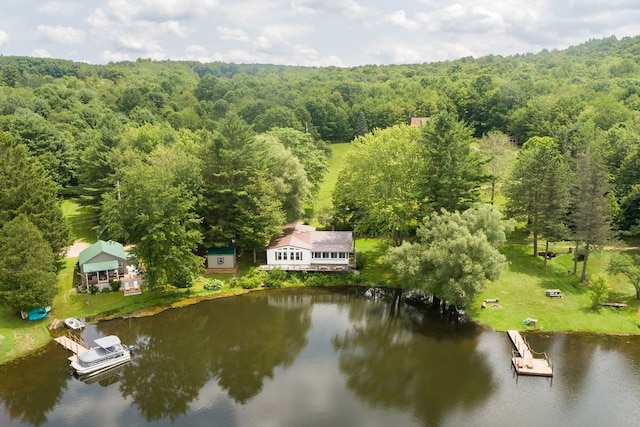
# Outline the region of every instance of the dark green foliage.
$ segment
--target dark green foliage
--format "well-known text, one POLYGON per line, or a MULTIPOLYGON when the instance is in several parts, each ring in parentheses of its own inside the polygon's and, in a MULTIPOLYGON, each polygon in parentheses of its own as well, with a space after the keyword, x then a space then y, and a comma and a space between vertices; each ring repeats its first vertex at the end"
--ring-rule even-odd
POLYGON ((354 136, 356 137, 364 135, 369 132, 369 130, 366 118, 363 111, 360 111, 357 118, 354 130, 354 136))
MULTIPOLYGON (((608 175, 601 157, 597 153, 587 150, 580 156, 577 167, 575 182, 572 191, 572 200, 569 218, 572 228, 573 239, 576 243, 576 249, 581 246, 584 252, 584 258, 580 280, 585 281, 590 250, 601 248, 612 239, 612 220, 613 216, 611 187, 608 175)), ((574 274, 576 269, 574 262, 574 274)))
POLYGON ((114 292, 116 292, 120 290, 121 286, 121 282, 119 281, 113 281, 108 285, 110 285, 110 289, 114 292))
POLYGON ((203 201, 200 213, 203 218, 205 244, 221 246, 237 245, 249 249, 262 249, 274 235, 279 233, 285 218, 282 203, 278 198, 274 183, 268 179, 267 170, 262 163, 262 153, 256 144, 255 135, 250 127, 236 116, 230 116, 222 124, 219 130, 204 148, 202 159, 203 182, 203 201))
POLYGON ((50 246, 56 258, 60 257, 65 249, 70 244, 69 227, 62 215, 60 200, 57 196, 57 186, 47 174, 37 159, 30 157, 24 145, 16 143, 9 134, 0 132, 0 224, 5 224, 21 214, 26 215, 30 222, 36 226, 45 240, 50 246))
POLYGON ((465 209, 478 200, 480 186, 490 180, 483 167, 488 160, 478 151, 471 148, 473 130, 458 119, 454 113, 442 112, 432 117, 427 124, 423 125, 420 143, 420 154, 424 163, 424 168, 421 172, 420 183, 419 187, 423 198, 432 211, 439 212, 441 208, 451 212, 465 209))
POLYGON ((27 311, 35 308, 50 306, 57 292, 57 283, 55 273, 55 259, 51 247, 45 240, 42 234, 26 215, 20 214, 8 222, 4 223, 0 231, 0 276, 0 302, 18 311, 27 311))
POLYGON ((519 153, 506 187, 507 205, 507 212, 511 215, 526 221, 528 228, 533 235, 533 253, 536 257, 538 253, 538 240, 541 236, 549 240, 559 240, 567 236, 567 229, 565 220, 567 207, 569 203, 569 189, 572 182, 571 174, 565 159, 559 151, 555 140, 548 137, 543 138, 535 137, 525 143, 519 153))

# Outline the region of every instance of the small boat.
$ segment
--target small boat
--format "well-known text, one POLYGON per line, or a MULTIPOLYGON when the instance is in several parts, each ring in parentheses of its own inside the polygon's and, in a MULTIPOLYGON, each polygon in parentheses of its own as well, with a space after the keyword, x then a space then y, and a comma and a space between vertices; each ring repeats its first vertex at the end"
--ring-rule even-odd
POLYGON ((119 365, 129 362, 131 359, 131 353, 128 347, 122 344, 119 338, 113 334, 105 337, 93 340, 97 347, 92 348, 87 351, 78 354, 77 359, 71 362, 71 366, 79 377, 80 376, 101 372, 119 365))
MULTIPOLYGON (((48 310, 44 307, 38 307, 40 308, 35 308, 27 312, 27 318, 29 321, 33 321, 42 319, 46 318, 48 314, 48 310)), ((23 317, 24 319, 24 314, 23 317)))
POLYGON ((78 330, 84 328, 85 324, 81 321, 75 318, 68 318, 64 320, 65 325, 69 328, 74 330, 78 330))

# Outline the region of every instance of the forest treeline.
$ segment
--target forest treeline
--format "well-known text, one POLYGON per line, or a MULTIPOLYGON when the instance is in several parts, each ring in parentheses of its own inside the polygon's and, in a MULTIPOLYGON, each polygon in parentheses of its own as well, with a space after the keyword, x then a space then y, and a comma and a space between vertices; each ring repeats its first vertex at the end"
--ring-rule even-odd
MULTIPOLYGON (((68 243, 60 214, 36 206, 59 206, 58 196, 74 196, 94 211, 98 237, 136 242, 149 274, 148 283, 186 283, 199 259, 184 255, 212 245, 236 245, 252 251, 263 248, 284 222, 306 217, 305 207, 325 175, 330 143, 350 141, 377 129, 382 130, 407 122, 408 117, 434 117, 444 112, 465 126, 464 136, 478 139, 497 132, 521 145, 534 138, 550 138, 573 170, 587 147, 597 147, 612 186, 616 208, 615 228, 634 234, 640 215, 640 37, 618 39, 612 37, 588 42, 565 50, 504 57, 493 55, 427 64, 319 68, 274 65, 184 62, 143 60, 95 65, 56 59, 0 56, 0 147, 1 161, 0 218, 3 224, 20 219, 0 242, 11 246, 13 230, 31 230, 35 240, 44 239, 57 257, 68 243), (27 165, 14 175, 17 160, 27 165)), ((345 212, 324 214, 328 221, 350 222, 345 212)), ((431 188, 445 196, 448 188, 431 188)), ((422 187, 439 184, 433 180, 422 187)))

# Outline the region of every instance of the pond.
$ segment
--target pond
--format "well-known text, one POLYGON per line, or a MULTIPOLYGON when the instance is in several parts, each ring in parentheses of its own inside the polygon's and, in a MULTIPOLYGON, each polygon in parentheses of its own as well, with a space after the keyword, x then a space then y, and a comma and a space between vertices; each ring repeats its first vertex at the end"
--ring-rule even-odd
POLYGON ((637 425, 640 414, 640 337, 606 337, 563 334, 526 334, 534 350, 547 352, 554 364, 554 378, 515 376, 510 362, 512 345, 506 334, 483 330, 473 325, 444 320, 427 311, 363 295, 364 290, 297 289, 266 291, 209 301, 139 319, 120 319, 89 326, 82 334, 85 341, 112 334, 137 348, 131 363, 86 383, 70 375, 67 351, 53 342, 35 355, 0 367, 0 426, 136 426, 145 425, 172 426, 418 426, 535 426, 637 425))

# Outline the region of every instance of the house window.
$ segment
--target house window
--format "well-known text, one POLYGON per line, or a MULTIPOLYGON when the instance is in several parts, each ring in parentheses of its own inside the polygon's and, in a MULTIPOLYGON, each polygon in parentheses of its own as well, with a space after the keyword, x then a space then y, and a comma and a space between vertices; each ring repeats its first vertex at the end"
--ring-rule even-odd
POLYGON ((300 261, 302 258, 302 253, 300 251, 296 251, 298 252, 295 252, 295 260, 300 261))
POLYGON ((224 264, 224 257, 220 256, 218 257, 217 258, 217 264, 220 265, 224 264))
POLYGON ((340 252, 339 254, 339 258, 344 259, 345 259, 347 254, 343 252, 340 252))

